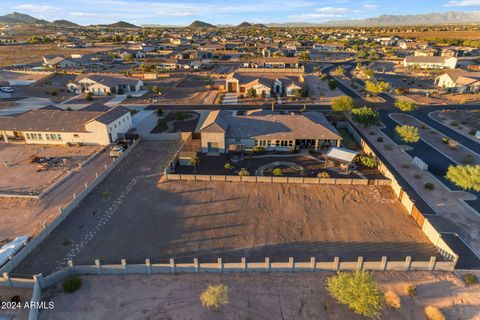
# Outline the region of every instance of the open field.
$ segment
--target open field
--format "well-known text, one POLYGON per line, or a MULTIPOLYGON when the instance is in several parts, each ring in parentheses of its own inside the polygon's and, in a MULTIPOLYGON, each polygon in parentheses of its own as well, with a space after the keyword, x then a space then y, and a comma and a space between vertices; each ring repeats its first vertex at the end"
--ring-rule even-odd
MULTIPOLYGON (((312 274, 252 274, 230 274, 226 275, 208 274, 161 275, 145 276, 136 275, 124 276, 83 276, 82 288, 71 294, 64 294, 59 285, 50 288, 43 293, 43 298, 47 301, 54 301, 56 309, 41 311, 39 319, 44 320, 71 319, 122 319, 205 320, 220 319, 224 320, 253 319, 271 320, 284 319, 294 320, 317 319, 331 320, 358 319, 366 319, 355 314, 346 307, 337 303, 325 290, 325 279, 334 274, 329 272, 321 272, 312 274), (201 307, 199 297, 209 284, 226 284, 229 289, 229 304, 215 313, 201 307)), ((426 306, 430 305, 440 308, 448 319, 463 320, 475 320, 480 318, 480 291, 478 285, 468 287, 452 273, 408 272, 374 273, 382 291, 392 290, 401 297, 401 307, 398 311, 388 308, 383 310, 381 319, 397 320, 414 319, 424 319, 423 310, 426 306), (411 283, 417 287, 417 294, 414 298, 407 295, 404 286, 411 283)))
POLYGON ((473 31, 435 31, 413 32, 406 32, 382 33, 383 36, 398 36, 408 38, 414 38, 419 40, 432 39, 436 38, 443 39, 476 40, 480 37, 480 32, 472 30, 473 31))
POLYGON ((0 46, 0 66, 5 66, 15 64, 27 64, 36 63, 41 64, 44 55, 64 55, 68 56, 72 54, 85 54, 97 52, 113 50, 119 47, 115 46, 105 45, 88 48, 73 48, 75 49, 58 47, 54 42, 49 44, 22 45, 0 46))
POLYGON ((64 146, 44 145, 12 144, 0 143, 0 163, 2 175, 10 179, 0 179, 0 192, 4 192, 38 194, 70 171, 76 169, 84 161, 102 148, 98 146, 64 146), (46 157, 58 159, 59 163, 47 167, 46 170, 37 171, 40 164, 31 161, 31 157, 46 157))
POLYGON ((223 182, 177 181, 158 183, 158 177, 143 176, 167 159, 169 151, 163 152, 152 142, 140 144, 79 206, 15 271, 15 273, 47 273, 64 266, 69 259, 81 264, 92 264, 94 259, 101 259, 103 263, 118 263, 123 257, 131 263, 143 262, 145 258, 151 258, 153 262, 173 257, 189 261, 196 256, 206 262, 221 256, 228 261, 236 261, 243 257, 262 260, 268 256, 274 261, 285 260, 289 257, 306 260, 313 256, 323 259, 331 259, 335 256, 356 260, 361 254, 366 260, 379 259, 384 255, 394 259, 404 259, 408 254, 417 260, 426 260, 437 253, 433 246, 397 200, 389 187, 234 183, 223 182))

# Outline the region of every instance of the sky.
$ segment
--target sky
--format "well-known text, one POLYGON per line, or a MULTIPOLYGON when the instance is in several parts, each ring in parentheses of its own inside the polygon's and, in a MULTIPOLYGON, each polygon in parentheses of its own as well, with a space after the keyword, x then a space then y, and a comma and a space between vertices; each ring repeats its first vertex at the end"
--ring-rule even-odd
POLYGON ((273 23, 295 22, 318 23, 331 20, 359 19, 378 16, 384 14, 411 14, 452 11, 480 11, 480 0, 362 0, 358 1, 348 0, 248 0, 233 1, 229 0, 135 0, 131 1, 117 0, 51 0, 47 1, 31 0, 0 0, 0 16, 15 11, 28 14, 37 18, 49 20, 66 19, 83 25, 115 22, 121 20, 137 24, 186 25, 195 20, 200 20, 214 24, 237 24, 244 21, 259 23, 273 23))

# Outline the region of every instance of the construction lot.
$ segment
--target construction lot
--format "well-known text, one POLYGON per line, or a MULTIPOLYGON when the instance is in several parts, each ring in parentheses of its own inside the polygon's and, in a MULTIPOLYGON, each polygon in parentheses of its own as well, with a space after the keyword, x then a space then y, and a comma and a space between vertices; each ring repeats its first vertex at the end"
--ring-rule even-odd
POLYGON ((387 256, 391 259, 403 259, 407 256, 412 256, 414 260, 428 260, 430 256, 437 254, 433 246, 397 200, 389 187, 234 183, 227 182, 173 181, 158 183, 159 176, 147 174, 162 171, 175 151, 175 145, 157 146, 158 142, 143 142, 112 172, 32 254, 15 269, 14 273, 28 274, 41 272, 48 274, 65 266, 70 259, 77 264, 93 264, 94 259, 100 259, 104 263, 118 263, 124 258, 130 263, 140 263, 149 258, 155 263, 172 257, 189 262, 195 257, 208 262, 220 257, 227 261, 238 261, 242 257, 262 261, 266 257, 271 257, 272 261, 285 261, 290 257, 306 260, 313 256, 322 259, 332 259, 336 256, 355 261, 358 256, 364 256, 367 261, 387 256))
MULTIPOLYGON (((240 320, 254 319, 271 320, 285 319, 294 320, 316 319, 335 320, 356 320, 367 319, 349 310, 346 306, 338 304, 325 290, 325 279, 335 274, 331 272, 320 272, 316 273, 286 273, 208 274, 154 275, 83 276, 81 289, 73 293, 63 293, 60 284, 46 290, 41 297, 46 301, 54 301, 55 309, 40 311, 40 320, 68 319, 125 319, 134 320, 145 319, 240 320), (199 298, 201 293, 210 285, 215 285, 221 283, 228 287, 229 304, 216 311, 203 308, 199 298)), ((423 309, 430 305, 441 309, 447 319, 466 320, 479 319, 480 293, 477 285, 467 287, 460 278, 451 273, 413 272, 376 272, 374 275, 382 292, 391 290, 401 297, 401 308, 396 310, 385 306, 380 319, 398 320, 413 319, 425 319, 423 309), (417 294, 413 297, 408 295, 404 287, 410 284, 416 286, 417 294)))
POLYGON ((0 143, 0 165, 2 176, 10 178, 0 180, 0 193, 28 194, 38 194, 72 170, 78 169, 79 165, 101 149, 101 146, 74 146, 34 145, 18 143, 12 144, 0 143))

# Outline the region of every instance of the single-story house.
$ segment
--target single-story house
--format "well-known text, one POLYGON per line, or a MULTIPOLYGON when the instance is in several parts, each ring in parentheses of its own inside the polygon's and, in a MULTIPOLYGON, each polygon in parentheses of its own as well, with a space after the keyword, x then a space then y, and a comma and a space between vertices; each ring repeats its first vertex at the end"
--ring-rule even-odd
POLYGON ((270 68, 277 69, 294 68, 296 69, 301 68, 298 57, 263 57, 259 58, 256 58, 248 62, 245 62, 243 65, 244 68, 270 68))
POLYGON ((109 95, 114 93, 119 94, 126 94, 129 92, 137 92, 143 90, 144 85, 142 80, 123 77, 117 77, 98 74, 99 75, 80 76, 74 81, 67 84, 68 91, 76 93, 86 92, 90 92, 94 95, 109 95))
POLYGON ((293 75, 285 76, 278 74, 273 74, 263 73, 259 74, 251 73, 232 73, 227 78, 225 87, 228 93, 234 93, 245 94, 249 89, 253 88, 259 97, 264 94, 267 97, 277 94, 285 94, 288 96, 293 96, 296 90, 302 89, 304 80, 302 75, 293 75))
POLYGON ((455 70, 450 70, 443 74, 435 78, 435 84, 440 87, 448 89, 450 91, 461 93, 480 92, 480 72, 471 72, 459 69, 453 69, 455 70))
POLYGON ((313 45, 313 49, 319 51, 331 52, 340 51, 345 51, 346 49, 346 45, 342 43, 325 43, 323 44, 315 44, 313 45))
POLYGON ((62 56, 45 56, 43 57, 44 63, 42 64, 46 67, 63 69, 67 68, 71 68, 80 66, 80 65, 79 61, 75 61, 75 59, 71 58, 66 58, 62 56))
POLYGON ((323 114, 316 112, 307 112, 300 114, 277 114, 234 116, 228 112, 216 110, 209 113, 200 130, 202 153, 226 153, 241 150, 251 149, 256 146, 264 147, 266 151, 292 151, 299 148, 309 148, 317 150, 333 146, 340 146, 342 138, 334 126, 330 124, 323 114))
POLYGON ((36 110, 32 110, 21 114, 9 116, 0 116, 0 134, 6 143, 12 140, 19 141, 24 141, 28 144, 61 144, 74 143, 92 145, 107 145, 114 142, 119 139, 119 135, 126 133, 133 127, 129 110, 123 107, 117 107, 104 111, 66 111, 55 108, 47 108, 36 110))
POLYGON ((453 57, 428 56, 407 56, 403 63, 404 67, 410 67, 424 69, 455 69, 457 64, 457 58, 453 57))

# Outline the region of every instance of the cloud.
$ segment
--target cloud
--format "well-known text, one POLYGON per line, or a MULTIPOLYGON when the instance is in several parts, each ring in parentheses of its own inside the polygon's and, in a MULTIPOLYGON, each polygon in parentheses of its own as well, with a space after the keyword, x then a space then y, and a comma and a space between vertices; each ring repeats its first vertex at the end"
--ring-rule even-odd
POLYGON ((315 12, 329 14, 342 14, 354 12, 356 10, 348 9, 350 8, 336 7, 321 7, 323 8, 318 8, 314 10, 315 12))
POLYGON ((13 6, 14 9, 19 10, 30 11, 44 14, 47 13, 59 11, 60 9, 58 8, 46 5, 23 4, 22 4, 14 7, 13 6))
POLYGON ((449 1, 449 2, 443 5, 443 7, 450 7, 454 6, 455 7, 474 6, 480 6, 480 0, 452 0, 454 1, 449 1))
POLYGON ((367 10, 371 10, 379 8, 379 5, 375 4, 365 4, 364 3, 363 8, 367 10))

